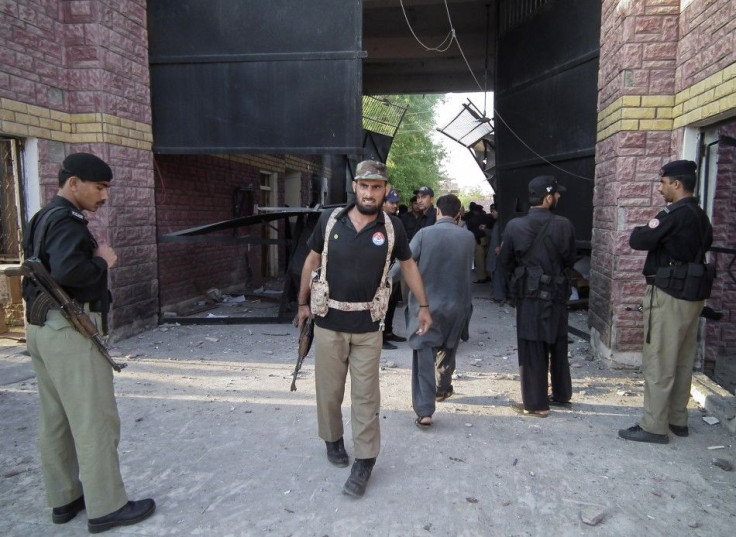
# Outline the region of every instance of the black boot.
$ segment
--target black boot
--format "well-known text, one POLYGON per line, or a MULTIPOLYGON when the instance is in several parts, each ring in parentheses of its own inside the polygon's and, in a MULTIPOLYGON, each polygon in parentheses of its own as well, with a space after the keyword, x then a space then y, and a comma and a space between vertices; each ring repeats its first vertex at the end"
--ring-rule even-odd
POLYGON ((374 465, 376 460, 374 457, 369 459, 355 459, 350 475, 344 486, 343 491, 346 494, 353 497, 359 498, 363 496, 374 465))
POLYGON ((75 518, 78 512, 85 509, 84 495, 63 506, 52 509, 52 522, 55 524, 64 524, 75 518))
POLYGON ((333 442, 325 442, 327 450, 327 457, 329 462, 339 467, 347 467, 349 463, 349 458, 344 446, 343 437, 333 442))
POLYGON ((147 518, 153 514, 156 506, 153 499, 146 499, 138 501, 128 501, 123 507, 116 511, 102 517, 94 518, 88 520, 88 531, 91 533, 98 533, 103 532, 118 526, 125 526, 135 524, 147 518))

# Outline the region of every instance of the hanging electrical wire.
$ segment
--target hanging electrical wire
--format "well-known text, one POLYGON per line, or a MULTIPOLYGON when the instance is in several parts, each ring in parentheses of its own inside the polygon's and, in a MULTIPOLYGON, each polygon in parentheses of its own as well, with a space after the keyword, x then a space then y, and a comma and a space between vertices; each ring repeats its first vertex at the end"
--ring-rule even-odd
MULTIPOLYGON (((447 35, 440 44, 435 47, 431 47, 423 43, 415 33, 410 22, 404 5, 402 0, 400 0, 401 9, 408 27, 414 38, 424 49, 428 51, 445 52, 450 48, 455 37, 455 31, 450 20, 450 30, 447 35)), ((449 19, 450 18, 449 11, 446 0, 445 1, 445 5, 449 19)))
MULTIPOLYGON (((450 28, 449 33, 438 47, 429 47, 420 40, 414 31, 409 20, 402 0, 400 0, 401 7, 404 17, 409 28, 416 41, 427 51, 445 52, 449 49, 453 42, 456 43, 461 56, 469 72, 480 92, 487 93, 487 87, 485 90, 478 80, 464 52, 456 33, 447 2, 447 0, 444 0, 444 3, 450 28)), ((512 135, 526 148, 539 159, 548 165, 570 176, 587 180, 592 182, 593 179, 573 173, 558 166, 537 152, 519 136, 498 112, 494 105, 493 109, 494 117, 498 117, 512 135)), ((484 100, 484 116, 485 114, 485 102, 484 100)))

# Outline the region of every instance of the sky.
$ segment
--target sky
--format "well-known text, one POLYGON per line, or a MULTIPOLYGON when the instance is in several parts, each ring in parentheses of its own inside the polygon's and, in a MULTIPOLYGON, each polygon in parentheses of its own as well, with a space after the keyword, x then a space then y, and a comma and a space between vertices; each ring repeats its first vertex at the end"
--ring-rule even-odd
MULTIPOLYGON (((491 194, 493 191, 480 168, 475 161, 467 148, 439 132, 434 132, 435 140, 441 143, 447 153, 447 158, 443 161, 448 177, 456 181, 462 190, 472 190, 478 188, 484 193, 491 194)), ((484 109, 484 92, 476 93, 450 93, 445 95, 445 103, 439 107, 435 120, 435 127, 443 127, 462 110, 462 106, 469 99, 482 113, 484 109)), ((493 94, 489 93, 485 100, 486 115, 492 118, 493 102, 493 94)))

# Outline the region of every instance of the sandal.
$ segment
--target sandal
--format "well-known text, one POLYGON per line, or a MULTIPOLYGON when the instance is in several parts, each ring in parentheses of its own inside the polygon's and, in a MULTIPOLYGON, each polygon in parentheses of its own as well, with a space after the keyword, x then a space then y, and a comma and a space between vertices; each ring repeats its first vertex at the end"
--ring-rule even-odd
POLYGON ((422 417, 418 417, 414 420, 414 424, 421 429, 426 429, 432 426, 431 416, 424 416, 422 417), (429 420, 429 422, 423 421, 424 420, 429 420))
POLYGON ((549 410, 533 411, 529 411, 524 409, 523 405, 519 404, 512 404, 511 409, 515 412, 525 417, 531 417, 546 418, 549 414, 549 410))

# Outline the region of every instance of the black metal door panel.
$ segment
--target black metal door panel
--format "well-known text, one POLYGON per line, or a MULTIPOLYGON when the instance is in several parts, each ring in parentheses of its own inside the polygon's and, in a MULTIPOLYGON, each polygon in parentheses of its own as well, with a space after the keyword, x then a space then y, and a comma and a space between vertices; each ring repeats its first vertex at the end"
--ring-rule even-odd
POLYGON ((498 202, 503 222, 527 211, 528 205, 527 185, 530 179, 540 174, 553 174, 567 187, 557 212, 569 218, 574 224, 580 247, 589 247, 592 233, 593 189, 597 119, 597 91, 600 15, 600 2, 585 0, 535 0, 524 4, 526 12, 520 14, 518 3, 513 0, 502 0, 499 13, 499 35, 494 124, 496 129, 498 202))
POLYGON ((362 7, 360 1, 330 0, 268 0, 159 0, 148 3, 154 149, 158 153, 297 153, 354 152, 361 147, 361 43, 362 7))

